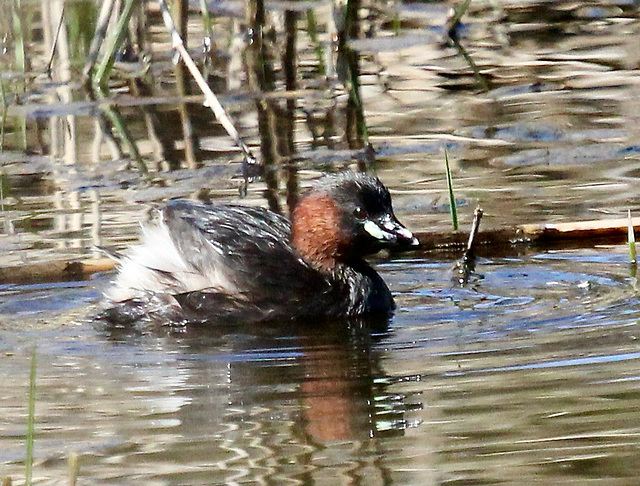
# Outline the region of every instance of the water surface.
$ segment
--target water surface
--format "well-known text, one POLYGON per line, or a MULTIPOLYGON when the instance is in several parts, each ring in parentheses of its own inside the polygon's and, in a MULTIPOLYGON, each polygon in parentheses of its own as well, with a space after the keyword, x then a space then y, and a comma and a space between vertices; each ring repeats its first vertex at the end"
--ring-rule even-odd
MULTIPOLYGON (((523 247, 497 256, 480 255, 474 279, 462 288, 450 278, 456 253, 394 255, 373 260, 395 295, 399 310, 388 323, 332 322, 324 327, 277 325, 173 329, 119 328, 94 320, 112 274, 98 275, 88 281, 0 285, 0 417, 0 473, 20 484, 24 475, 26 416, 30 360, 35 348, 37 363, 35 478, 39 484, 63 484, 70 454, 79 454, 81 484, 453 484, 636 484, 640 465, 640 394, 639 299, 625 247, 598 246, 589 248, 548 250, 523 247)), ((444 146, 448 150, 462 225, 469 225, 475 205, 484 207, 484 227, 619 217, 640 209, 638 139, 638 11, 633 3, 508 3, 499 11, 475 2, 460 31, 460 40, 490 86, 485 92, 460 52, 441 43, 448 5, 408 3, 370 10, 359 42, 362 104, 375 159, 366 163, 390 187, 399 219, 414 231, 446 230, 450 227, 444 174, 444 146)), ((135 95, 127 81, 113 86, 110 99, 101 103, 89 101, 77 82, 82 55, 61 50, 54 59, 53 80, 43 75, 57 18, 46 3, 26 2, 25 11, 37 13, 28 28, 29 77, 18 71, 12 57, 16 36, 8 34, 0 61, 8 108, 1 153, 0 266, 94 257, 96 244, 121 250, 135 240, 147 209, 171 197, 195 195, 204 188, 212 200, 286 206, 289 155, 278 158, 276 189, 262 178, 248 185, 246 198, 241 198, 241 155, 195 95, 176 95, 167 37, 158 19, 152 15, 153 92, 147 97, 135 95), (109 140, 100 124, 107 104, 117 105, 152 176, 140 177, 124 145, 109 140), (187 165, 179 112, 185 103, 199 141, 195 168, 187 165), (181 162, 180 170, 166 170, 172 158, 181 162)), ((295 97, 295 160, 301 187, 328 171, 362 163, 362 150, 347 140, 346 91, 336 70, 323 77, 304 11, 298 20, 298 90, 294 96, 283 95, 280 57, 272 56, 278 82, 272 95, 281 109, 295 97)), ((217 91, 249 145, 258 153, 262 141, 256 102, 242 73, 242 6, 231 2, 214 24, 221 52, 214 67, 217 91)), ((274 52, 281 52, 283 35, 279 14, 292 6, 273 4, 274 52)), ((325 48, 330 38, 326 4, 312 4, 325 48)), ((190 17, 191 45, 196 52, 202 42, 202 22, 194 12, 190 17)), ((71 17, 78 3, 66 3, 71 17)))

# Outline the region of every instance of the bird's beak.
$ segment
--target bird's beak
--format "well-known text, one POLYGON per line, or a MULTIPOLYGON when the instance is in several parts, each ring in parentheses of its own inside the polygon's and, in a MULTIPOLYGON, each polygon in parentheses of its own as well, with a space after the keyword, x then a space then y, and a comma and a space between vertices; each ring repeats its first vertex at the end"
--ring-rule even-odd
POLYGON ((364 225, 364 230, 374 238, 382 243, 395 244, 405 246, 410 246, 414 247, 419 245, 418 239, 392 215, 386 215, 376 221, 368 220, 364 225))

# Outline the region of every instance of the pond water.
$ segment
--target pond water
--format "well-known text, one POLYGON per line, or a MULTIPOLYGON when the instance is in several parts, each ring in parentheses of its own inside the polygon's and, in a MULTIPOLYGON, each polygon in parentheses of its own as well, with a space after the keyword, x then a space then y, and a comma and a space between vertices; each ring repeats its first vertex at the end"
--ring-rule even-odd
MULTIPOLYGON (((460 254, 416 252, 372 259, 396 297, 398 311, 388 323, 332 322, 324 328, 286 324, 170 329, 119 328, 94 319, 113 274, 98 274, 84 282, 0 283, 0 475, 23 485, 30 361, 35 351, 37 376, 34 480, 39 484, 65 484, 69 456, 79 455, 79 484, 379 484, 390 485, 573 484, 632 485, 640 474, 640 295, 625 246, 594 246, 575 249, 521 247, 479 255, 473 281, 462 287, 452 279, 451 268, 460 254)), ((286 207, 288 182, 304 186, 325 171, 364 163, 390 187, 399 219, 414 231, 447 231, 450 226, 444 169, 444 146, 451 162, 461 225, 469 225, 476 204, 484 209, 483 227, 621 217, 640 209, 639 81, 638 10, 633 2, 505 2, 498 7, 474 2, 459 31, 460 40, 488 86, 486 91, 458 49, 441 44, 448 5, 438 3, 370 4, 361 11, 363 38, 351 44, 359 51, 362 110, 376 160, 367 159, 349 123, 347 93, 331 49, 328 4, 309 3, 297 13, 297 92, 284 95, 284 12, 292 3, 268 5, 275 81, 262 115, 242 64, 245 37, 240 3, 214 4, 216 53, 211 78, 243 137, 257 154, 269 139, 259 123, 274 124, 289 99, 295 99, 293 151, 284 153, 278 137, 276 180, 255 180, 241 199, 241 154, 201 104, 200 95, 177 96, 167 35, 154 7, 150 6, 151 93, 141 93, 125 74, 136 63, 121 62, 107 101, 90 101, 78 85, 83 56, 82 15, 95 15, 89 2, 68 2, 50 79, 44 73, 63 2, 23 2, 26 46, 30 65, 21 73, 13 55, 20 43, 9 19, 1 19, 0 79, 3 87, 0 230, 0 267, 96 257, 95 245, 123 249, 134 240, 148 208, 171 197, 206 193, 210 199, 286 207), (131 162, 131 146, 104 130, 109 105, 115 107, 151 176, 142 177, 131 162), (179 116, 186 105, 197 141, 191 160, 179 116), (319 42, 312 40, 309 11, 315 13, 319 42), (162 161, 185 160, 177 170, 167 170, 162 161), (291 159, 299 170, 292 179, 291 159)), ((201 60, 202 22, 195 10, 189 15, 190 46, 201 60)), ((10 12, 15 2, 0 0, 0 7, 10 12)))

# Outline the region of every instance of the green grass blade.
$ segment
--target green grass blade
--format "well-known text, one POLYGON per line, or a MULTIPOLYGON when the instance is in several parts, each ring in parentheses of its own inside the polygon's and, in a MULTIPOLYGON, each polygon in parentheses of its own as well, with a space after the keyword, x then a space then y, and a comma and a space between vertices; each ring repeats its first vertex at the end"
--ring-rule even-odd
POLYGON ((450 212, 454 231, 458 231, 459 227, 454 193, 453 189, 452 178, 446 146, 444 151, 445 155, 446 171, 446 175, 449 195, 450 207, 450 212))
POLYGON ((637 264, 637 257, 636 248, 635 233, 633 224, 631 216, 631 212, 629 209, 628 214, 628 240, 630 260, 632 264, 637 264))
POLYGON ((35 402, 36 398, 35 394, 36 390, 36 349, 34 348, 31 359, 29 382, 28 409, 28 417, 26 443, 25 476, 25 486, 32 486, 33 453, 35 429, 35 402))
POLYGON ((71 453, 68 459, 68 466, 69 480, 68 482, 69 486, 76 486, 79 473, 79 459, 77 453, 71 453))

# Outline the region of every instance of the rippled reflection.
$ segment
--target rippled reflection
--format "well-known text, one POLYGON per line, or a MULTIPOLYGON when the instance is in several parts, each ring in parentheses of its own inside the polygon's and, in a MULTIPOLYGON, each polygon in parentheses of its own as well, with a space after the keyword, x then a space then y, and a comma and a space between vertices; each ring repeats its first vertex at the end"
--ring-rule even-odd
MULTIPOLYGON (((290 326, 163 329, 109 327, 94 319, 109 275, 85 282, 0 286, 0 476, 23 478, 29 359, 35 345, 38 359, 34 479, 40 484, 64 483, 67 459, 73 451, 80 455, 80 484, 415 484, 635 484, 640 473, 640 359, 639 336, 640 300, 624 247, 544 251, 521 247, 506 255, 488 251, 477 261, 477 275, 466 288, 453 283, 449 271, 457 255, 416 254, 377 262, 400 307, 390 323, 336 322, 322 328, 290 326)), ((361 39, 339 46, 352 52, 338 63, 331 42, 335 20, 326 3, 275 3, 266 7, 274 30, 265 40, 273 69, 271 80, 246 78, 242 4, 210 5, 217 16, 210 79, 249 144, 274 159, 268 179, 248 184, 244 203, 287 207, 283 189, 304 186, 323 171, 368 164, 393 192, 395 211, 412 230, 449 230, 443 149, 447 146, 462 225, 468 224, 476 204, 484 209, 483 227, 615 217, 640 209, 638 122, 638 17, 636 4, 617 0, 601 4, 505 1, 490 6, 474 2, 459 31, 460 42, 478 67, 476 74, 458 51, 442 42, 449 4, 415 3, 377 4, 362 10, 361 39), (279 56, 297 39, 295 77, 279 56), (365 135, 376 151, 362 150, 365 135), (359 101, 349 86, 360 83, 359 101), (318 41, 310 28, 316 14, 318 41)), ((31 72, 19 72, 10 57, 15 45, 15 16, 0 17, 0 80, 3 88, 0 169, 0 267, 91 256, 97 244, 121 249, 136 239, 145 211, 159 200, 195 194, 215 200, 239 202, 243 168, 237 150, 196 96, 179 96, 173 89, 173 67, 166 37, 153 30, 150 40, 153 61, 151 93, 139 92, 125 72, 109 102, 88 101, 73 77, 74 54, 82 45, 61 36, 53 81, 44 74, 62 2, 21 2, 31 24, 27 35, 31 72), (145 178, 130 168, 129 151, 106 129, 107 106, 120 114, 152 176, 145 178), (185 116, 193 124, 194 138, 183 136, 185 116)), ((190 16, 190 38, 203 39, 201 20, 190 16)), ((65 2, 67 21, 88 2, 65 2)), ((0 1, 7 13, 20 2, 0 1)))
MULTIPOLYGON (((1 457, 6 474, 20 475, 31 342, 38 341, 38 401, 37 470, 42 477, 63 477, 66 457, 73 451, 80 455, 82 473, 95 484, 138 476, 143 483, 166 482, 207 483, 300 482, 309 484, 362 483, 373 484, 480 483, 542 480, 557 483, 592 478, 630 480, 638 474, 637 464, 640 355, 637 344, 640 301, 633 291, 624 256, 610 249, 541 253, 515 258, 479 260, 475 288, 459 288, 450 278, 451 261, 398 259, 378 267, 397 294, 399 311, 388 324, 371 322, 331 323, 322 328, 276 324, 270 326, 171 329, 122 328, 87 320, 65 308, 33 309, 18 332, 10 325, 11 304, 39 298, 42 287, 31 294, 3 289, 4 306, 0 319, 4 354, 0 364, 5 379, 1 457)), ((52 285, 47 291, 63 301, 76 292, 77 303, 107 283, 99 281, 67 289, 52 285)))

